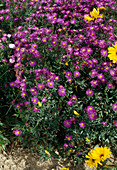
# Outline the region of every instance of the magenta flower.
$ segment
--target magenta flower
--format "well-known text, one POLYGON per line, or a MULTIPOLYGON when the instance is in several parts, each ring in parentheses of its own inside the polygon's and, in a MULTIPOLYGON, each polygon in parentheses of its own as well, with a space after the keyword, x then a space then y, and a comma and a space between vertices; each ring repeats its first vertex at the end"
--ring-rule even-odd
POLYGON ((98 81, 97 80, 93 80, 89 83, 91 83, 91 86, 95 88, 98 84, 98 81))
POLYGON ((44 84, 38 84, 37 87, 39 89, 42 91, 45 86, 44 84))
POLYGON ((97 118, 97 114, 96 116, 95 112, 91 113, 89 113, 88 116, 90 120, 95 120, 97 118))
POLYGON ((101 49, 101 55, 104 57, 106 57, 108 54, 106 50, 105 49, 101 49))
POLYGON ((70 106, 72 106, 73 102, 71 101, 67 101, 67 104, 70 106))
POLYGON ((112 104, 112 109, 115 111, 117 111, 117 103, 113 103, 115 104, 112 104))
POLYGON ((63 123, 66 128, 72 127, 71 126, 72 122, 69 120, 64 120, 64 122, 63 123))
POLYGON ((73 52, 73 48, 69 46, 68 46, 66 50, 67 52, 71 54, 73 52))
POLYGON ((63 148, 67 148, 69 146, 66 142, 63 146, 63 148))
POLYGON ((74 77, 79 77, 80 76, 80 72, 76 71, 74 71, 74 77))
POLYGON ((83 128, 87 125, 86 124, 84 121, 81 121, 79 124, 80 127, 83 128))
POLYGON ((66 92, 66 89, 64 88, 59 88, 58 92, 60 96, 65 96, 66 94, 65 90, 66 92))
POLYGON ((65 77, 69 77, 68 78, 72 76, 72 73, 68 71, 67 73, 66 71, 65 77))
POLYGON ((22 92, 21 94, 22 98, 26 98, 24 97, 28 95, 27 94, 26 92, 22 92))
POLYGON ((47 84, 49 88, 53 88, 54 86, 54 82, 52 81, 48 81, 47 84))
POLYGON ((101 73, 97 75, 98 79, 101 80, 104 78, 104 75, 101 73))
POLYGON ((20 136, 21 135, 21 131, 18 129, 16 130, 13 131, 13 132, 16 136, 20 136))
POLYGON ((97 73, 98 72, 94 69, 92 70, 91 71, 89 74, 92 78, 96 77, 97 73))
POLYGON ((116 74, 114 70, 110 70, 110 72, 111 76, 115 76, 115 74, 116 74))
POLYGON ((109 82, 108 81, 107 86, 109 89, 112 88, 113 88, 113 84, 109 82))
POLYGON ((89 96, 93 96, 93 91, 91 89, 87 89, 86 94, 89 96))
POLYGON ((36 108, 38 107, 33 106, 33 111, 35 112, 37 112, 41 109, 36 108))
POLYGON ((72 140, 72 136, 66 136, 66 138, 69 142, 70 141, 72 140))
POLYGON ((61 41, 61 47, 65 48, 66 46, 67 48, 67 42, 65 41, 61 41))
POLYGON ((71 83, 72 83, 72 78, 68 78, 68 82, 71 83))
POLYGON ((30 61, 29 64, 30 66, 34 67, 36 65, 36 61, 30 61))
POLYGON ((102 122, 103 126, 106 126, 107 124, 108 123, 104 121, 102 122))
POLYGON ((91 113, 95 112, 94 111, 94 107, 91 105, 87 107, 86 110, 88 114, 91 113))
POLYGON ((76 22, 75 18, 73 21, 72 19, 70 23, 72 24, 75 24, 76 22))
POLYGON ((20 67, 21 67, 22 64, 20 63, 16 63, 14 66, 15 68, 20 67))
POLYGON ((44 98, 40 100, 44 103, 48 102, 47 101, 46 97, 45 96, 44 98))
POLYGON ((37 97, 33 97, 32 99, 31 97, 31 102, 32 100, 33 104, 37 104, 38 102, 38 98, 37 97))

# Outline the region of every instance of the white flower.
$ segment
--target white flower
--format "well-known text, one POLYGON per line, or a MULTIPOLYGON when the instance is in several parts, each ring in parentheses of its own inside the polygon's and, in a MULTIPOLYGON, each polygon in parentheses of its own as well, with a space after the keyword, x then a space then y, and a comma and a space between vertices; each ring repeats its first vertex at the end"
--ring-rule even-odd
POLYGON ((9 44, 9 48, 15 48, 15 44, 9 44))
POLYGON ((9 60, 10 63, 14 63, 15 61, 15 59, 11 58, 9 60))
POLYGON ((11 36, 11 34, 7 34, 7 37, 10 38, 11 36))

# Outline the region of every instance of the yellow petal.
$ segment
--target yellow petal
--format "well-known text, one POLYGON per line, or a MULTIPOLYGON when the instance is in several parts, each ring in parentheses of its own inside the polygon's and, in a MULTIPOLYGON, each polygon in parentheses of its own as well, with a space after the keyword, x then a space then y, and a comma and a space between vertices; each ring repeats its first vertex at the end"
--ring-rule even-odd
POLYGON ((74 114, 77 115, 81 115, 79 113, 74 110, 74 114))
POLYGON ((68 66, 68 62, 67 62, 64 64, 68 66))
POLYGON ((41 107, 41 102, 38 101, 38 106, 41 107))
POLYGON ((69 168, 62 167, 62 169, 69 170, 69 168))
POLYGON ((49 155, 49 153, 46 149, 45 152, 45 153, 49 155))

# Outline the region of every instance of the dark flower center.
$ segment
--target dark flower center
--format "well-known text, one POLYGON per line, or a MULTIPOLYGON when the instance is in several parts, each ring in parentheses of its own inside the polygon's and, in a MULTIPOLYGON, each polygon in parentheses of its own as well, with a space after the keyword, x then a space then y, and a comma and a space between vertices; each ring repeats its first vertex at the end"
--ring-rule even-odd
POLYGON ((103 157, 104 155, 105 154, 101 154, 100 157, 103 157))

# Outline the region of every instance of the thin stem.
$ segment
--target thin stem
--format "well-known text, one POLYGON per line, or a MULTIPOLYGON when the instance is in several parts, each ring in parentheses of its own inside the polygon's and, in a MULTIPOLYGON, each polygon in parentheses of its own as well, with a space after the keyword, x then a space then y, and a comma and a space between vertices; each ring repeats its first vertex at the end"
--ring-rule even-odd
MULTIPOLYGON (((4 75, 5 74, 10 70, 8 70, 4 73, 3 74, 0 78, 2 78, 4 75)), ((14 69, 9 69, 12 70, 14 69)))

